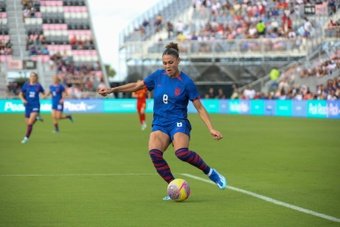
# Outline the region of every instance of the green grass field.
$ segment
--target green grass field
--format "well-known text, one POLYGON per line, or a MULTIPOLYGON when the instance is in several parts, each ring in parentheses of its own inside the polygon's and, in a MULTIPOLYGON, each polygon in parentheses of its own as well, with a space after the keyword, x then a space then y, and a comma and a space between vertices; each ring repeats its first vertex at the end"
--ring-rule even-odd
MULTIPOLYGON (((36 123, 30 142, 24 145, 20 143, 25 131, 24 119, 22 115, 0 115, 0 226, 126 226, 340 226, 339 223, 284 207, 232 190, 221 191, 214 185, 181 175, 185 173, 208 179, 203 173, 189 165, 178 160, 170 146, 165 156, 175 176, 186 179, 191 187, 192 195, 186 202, 161 201, 166 192, 166 185, 156 173, 148 155, 147 142, 150 128, 146 131, 140 131, 136 114, 117 114, 87 115, 75 115, 75 123, 64 121, 60 123, 61 133, 57 134, 52 133, 52 123, 49 115, 43 115, 45 119, 44 123, 36 123)), ((340 120, 333 120, 217 115, 211 115, 215 125, 224 135, 224 139, 218 142, 213 140, 197 115, 189 115, 193 126, 191 148, 199 153, 207 163, 216 168, 226 176, 230 185, 294 205, 340 219, 340 120)), ((147 115, 148 121, 150 126, 151 115, 147 115)))

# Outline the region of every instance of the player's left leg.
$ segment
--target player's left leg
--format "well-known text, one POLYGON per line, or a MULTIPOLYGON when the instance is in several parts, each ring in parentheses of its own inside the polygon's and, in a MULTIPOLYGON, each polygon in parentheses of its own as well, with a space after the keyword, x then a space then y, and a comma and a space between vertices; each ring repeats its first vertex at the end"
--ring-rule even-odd
POLYGON ((68 119, 72 122, 73 122, 73 118, 71 114, 67 115, 64 115, 63 112, 64 104, 58 104, 57 108, 58 116, 58 120, 68 119))
POLYGON ((220 174, 214 169, 208 166, 205 162, 200 156, 200 155, 195 152, 188 149, 189 145, 189 135, 181 132, 177 132, 174 136, 173 142, 176 156, 181 160, 190 164, 196 167, 204 172, 211 180, 215 182, 220 189, 225 189, 226 187, 226 182, 225 177, 220 174))
POLYGON ((52 119, 54 127, 54 131, 55 133, 59 133, 58 117, 58 111, 54 109, 52 109, 52 119))

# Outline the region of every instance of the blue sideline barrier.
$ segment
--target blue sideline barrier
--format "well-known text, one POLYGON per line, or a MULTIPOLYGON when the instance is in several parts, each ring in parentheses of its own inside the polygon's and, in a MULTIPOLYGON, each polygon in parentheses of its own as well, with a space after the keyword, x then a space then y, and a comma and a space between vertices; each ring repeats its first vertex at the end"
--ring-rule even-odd
MULTIPOLYGON (((340 100, 331 101, 321 100, 304 100, 300 101, 294 100, 228 100, 206 99, 202 99, 203 106, 205 106, 209 113, 245 115, 272 116, 298 117, 317 118, 333 118, 340 119, 340 100)), ((64 108, 65 112, 86 113, 136 113, 136 99, 71 99, 65 101, 64 108)), ((7 99, 2 99, 0 102, 0 113, 24 113, 24 106, 20 100, 7 99)), ((41 112, 46 113, 51 112, 51 104, 50 100, 41 100, 41 112)), ((147 100, 147 108, 146 112, 152 112, 153 106, 153 100, 147 100)), ((196 111, 191 102, 188 107, 188 111, 191 113, 195 113, 196 111)))

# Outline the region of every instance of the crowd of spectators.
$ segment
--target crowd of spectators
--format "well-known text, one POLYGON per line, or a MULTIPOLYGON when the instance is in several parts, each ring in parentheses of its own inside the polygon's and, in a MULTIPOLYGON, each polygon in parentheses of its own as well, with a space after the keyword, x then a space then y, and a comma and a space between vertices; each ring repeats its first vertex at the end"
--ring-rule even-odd
MULTIPOLYGON (((36 27, 28 29, 27 34, 27 44, 26 49, 28 52, 29 56, 44 55, 48 57, 50 64, 51 70, 55 71, 67 88, 68 92, 72 97, 77 98, 86 97, 86 93, 95 91, 97 87, 103 83, 103 75, 99 62, 90 62, 86 63, 82 62, 75 62, 72 56, 72 50, 94 50, 95 47, 89 26, 86 21, 83 21, 79 24, 67 24, 67 31, 73 31, 61 37, 54 33, 52 28, 43 27, 44 24, 59 24, 60 20, 65 22, 64 16, 60 15, 56 18, 42 15, 40 11, 40 0, 22 0, 23 12, 23 19, 30 18, 42 18, 42 22, 41 27, 36 27), (59 45, 60 49, 57 49, 49 45, 59 45), (52 23, 55 19, 59 23, 52 23)), ((14 92, 16 91, 16 84, 14 83, 9 85, 8 89, 14 92)), ((158 25, 161 26, 162 22, 161 23, 162 18, 158 16, 158 25)), ((64 1, 64 5, 74 5, 69 2, 64 1)), ((56 27, 56 31, 60 31, 56 27)))
POLYGON ((71 56, 65 55, 59 52, 58 52, 50 57, 52 70, 56 70, 57 75, 58 75, 63 83, 68 85, 71 94, 75 97, 79 98, 79 95, 83 95, 83 92, 94 92, 100 84, 102 84, 104 80, 103 75, 99 62, 84 64, 86 63, 78 63, 74 62, 71 56))
POLYGON ((40 13, 40 1, 38 0, 22 0, 23 10, 23 18, 32 18, 39 17, 40 13))
MULTIPOLYGON (((182 20, 172 21, 166 21, 158 20, 160 16, 156 16, 153 20, 158 32, 163 26, 167 32, 167 37, 162 37, 162 40, 169 39, 176 39, 180 41, 187 40, 197 40, 201 41, 218 40, 250 39, 265 38, 292 38, 301 37, 306 38, 313 37, 320 34, 323 25, 316 20, 312 20, 304 13, 304 8, 307 3, 315 2, 328 13, 332 14, 336 13, 337 7, 335 0, 317 1, 308 1, 298 0, 286 1, 264 0, 260 1, 250 0, 193 0, 192 3, 194 10, 193 20, 184 23, 182 20)), ((135 31, 134 37, 140 37, 140 40, 144 40, 145 29, 152 24, 146 19, 135 31)))
MULTIPOLYGON (((270 73, 270 80, 267 84, 268 92, 266 93, 259 91, 257 91, 249 86, 245 86, 242 90, 238 88, 235 83, 232 87, 232 92, 230 96, 231 97, 221 96, 215 93, 215 89, 212 86, 205 95, 204 98, 222 98, 224 97, 232 99, 243 99, 247 100, 256 99, 276 99, 283 100, 287 99, 302 100, 309 100, 313 99, 322 100, 333 100, 340 99, 340 51, 335 51, 330 57, 323 56, 319 57, 310 62, 298 63, 292 64, 284 70, 273 68, 270 73)), ((224 91, 220 88, 222 92, 224 91)))
POLYGON ((210 87, 208 90, 208 91, 204 96, 204 98, 209 99, 225 99, 226 97, 225 93, 224 92, 223 88, 219 88, 218 87, 217 92, 216 92, 214 87, 210 87))
POLYGON ((297 85, 289 86, 286 81, 282 81, 279 86, 279 88, 275 91, 270 91, 267 93, 260 92, 248 87, 241 91, 239 89, 235 88, 230 98, 233 99, 242 99, 247 100, 260 99, 283 100, 336 100, 340 99, 340 77, 333 79, 329 79, 326 84, 318 84, 314 92, 311 91, 311 88, 305 85, 297 85))
POLYGON ((241 91, 235 87, 231 98, 252 99, 287 99, 306 100, 310 99, 331 100, 340 99, 340 57, 339 51, 334 53, 331 57, 318 59, 314 60, 313 62, 301 64, 293 64, 284 71, 277 77, 270 77, 273 79, 269 82, 268 93, 266 94, 262 93, 248 87, 241 91), (309 78, 314 82, 311 84, 316 84, 316 87, 310 87, 305 84, 309 78), (327 81, 326 83, 322 81, 327 81))
POLYGON ((340 38, 340 19, 336 21, 334 21, 331 19, 328 24, 327 28, 325 30, 325 34, 327 37, 340 38))
POLYGON ((49 55, 49 51, 47 47, 47 44, 46 39, 42 31, 38 32, 29 32, 27 36, 26 48, 28 51, 30 56, 39 55, 49 55))
POLYGON ((73 50, 84 50, 95 49, 94 43, 92 37, 88 36, 76 35, 71 35, 69 39, 69 43, 71 46, 73 50))

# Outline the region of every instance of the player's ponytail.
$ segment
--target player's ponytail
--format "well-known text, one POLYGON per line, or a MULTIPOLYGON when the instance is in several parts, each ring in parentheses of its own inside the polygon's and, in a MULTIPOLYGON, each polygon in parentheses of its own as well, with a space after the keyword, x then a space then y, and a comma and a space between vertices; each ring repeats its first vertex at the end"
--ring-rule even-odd
POLYGON ((171 55, 177 57, 175 58, 179 58, 179 51, 178 44, 176 43, 171 42, 171 44, 170 42, 167 46, 166 44, 166 48, 165 51, 164 51, 162 56, 167 55, 171 55))

